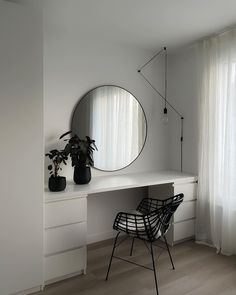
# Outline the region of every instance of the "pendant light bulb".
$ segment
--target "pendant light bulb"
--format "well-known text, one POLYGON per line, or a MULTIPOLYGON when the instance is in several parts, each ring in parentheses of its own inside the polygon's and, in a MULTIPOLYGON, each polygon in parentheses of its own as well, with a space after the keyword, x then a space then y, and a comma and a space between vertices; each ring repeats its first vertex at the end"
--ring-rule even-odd
POLYGON ((168 118, 167 109, 165 106, 162 119, 163 124, 168 124, 168 118))

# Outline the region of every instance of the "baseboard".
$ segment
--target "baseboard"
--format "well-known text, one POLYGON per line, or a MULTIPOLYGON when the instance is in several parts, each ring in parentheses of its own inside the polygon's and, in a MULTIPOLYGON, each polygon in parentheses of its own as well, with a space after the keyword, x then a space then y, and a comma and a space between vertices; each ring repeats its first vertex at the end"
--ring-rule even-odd
POLYGON ((98 242, 105 240, 110 239, 115 237, 116 233, 115 231, 111 231, 107 232, 101 233, 89 235, 87 237, 87 244, 90 244, 98 242))
POLYGON ((55 279, 48 280, 45 282, 45 286, 56 282, 64 280, 70 278, 83 274, 87 273, 85 272, 87 271, 80 271, 78 272, 77 272, 70 274, 55 278, 55 279))
POLYGON ((42 291, 42 286, 39 286, 25 290, 15 293, 10 294, 12 295, 26 295, 34 293, 41 291, 42 291))

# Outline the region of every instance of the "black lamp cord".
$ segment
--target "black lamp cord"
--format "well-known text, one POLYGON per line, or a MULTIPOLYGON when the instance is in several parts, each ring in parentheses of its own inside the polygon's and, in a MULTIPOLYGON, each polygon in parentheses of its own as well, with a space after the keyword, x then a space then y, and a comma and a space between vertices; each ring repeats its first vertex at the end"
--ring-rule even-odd
POLYGON ((184 118, 181 113, 177 111, 177 110, 167 99, 167 49, 166 47, 162 47, 164 48, 162 49, 153 55, 151 59, 150 59, 142 66, 138 69, 138 72, 149 85, 164 101, 165 105, 164 110, 164 114, 167 114, 167 105, 180 117, 181 121, 181 127, 180 146, 180 167, 181 173, 183 170, 183 124, 184 118), (145 67, 158 56, 162 53, 165 51, 165 92, 163 96, 151 83, 142 72, 142 69, 145 67))
POLYGON ((165 112, 167 113, 166 103, 167 97, 167 52, 166 47, 164 47, 165 55, 165 103, 164 114, 165 112))

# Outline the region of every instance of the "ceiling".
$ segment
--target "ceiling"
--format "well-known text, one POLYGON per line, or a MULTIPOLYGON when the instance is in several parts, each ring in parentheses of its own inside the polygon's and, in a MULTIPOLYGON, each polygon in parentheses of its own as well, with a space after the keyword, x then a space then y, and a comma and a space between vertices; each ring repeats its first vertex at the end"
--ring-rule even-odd
POLYGON ((45 0, 45 21, 46 25, 57 30, 62 30, 69 34, 73 34, 81 39, 82 42, 89 39, 99 39, 105 42, 118 42, 152 50, 155 50, 162 46, 166 46, 169 48, 177 48, 185 45, 190 44, 199 39, 218 32, 228 27, 236 25, 236 0, 45 0))

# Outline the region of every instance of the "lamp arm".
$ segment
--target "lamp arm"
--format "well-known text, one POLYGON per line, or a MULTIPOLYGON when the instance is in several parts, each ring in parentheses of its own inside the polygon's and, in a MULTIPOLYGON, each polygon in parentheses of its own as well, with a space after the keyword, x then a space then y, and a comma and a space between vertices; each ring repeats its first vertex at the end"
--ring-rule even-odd
POLYGON ((165 47, 159 51, 152 56, 146 63, 139 68, 138 72, 142 72, 140 71, 145 67, 154 59, 165 50, 166 50, 166 47, 165 47))
POLYGON ((161 94, 150 82, 141 71, 142 70, 138 70, 139 73, 150 86, 166 103, 180 118, 183 118, 183 115, 178 111, 177 110, 164 96, 164 95, 161 94))
POLYGON ((149 85, 164 101, 165 103, 165 108, 167 104, 180 118, 181 120, 181 127, 180 146, 180 159, 181 173, 183 170, 183 122, 184 118, 182 114, 167 100, 167 51, 166 47, 162 47, 164 48, 162 49, 155 54, 143 65, 138 69, 138 72, 149 85), (162 95, 151 83, 142 72, 142 69, 145 67, 153 60, 159 55, 163 52, 164 50, 165 52, 165 95, 162 95))

